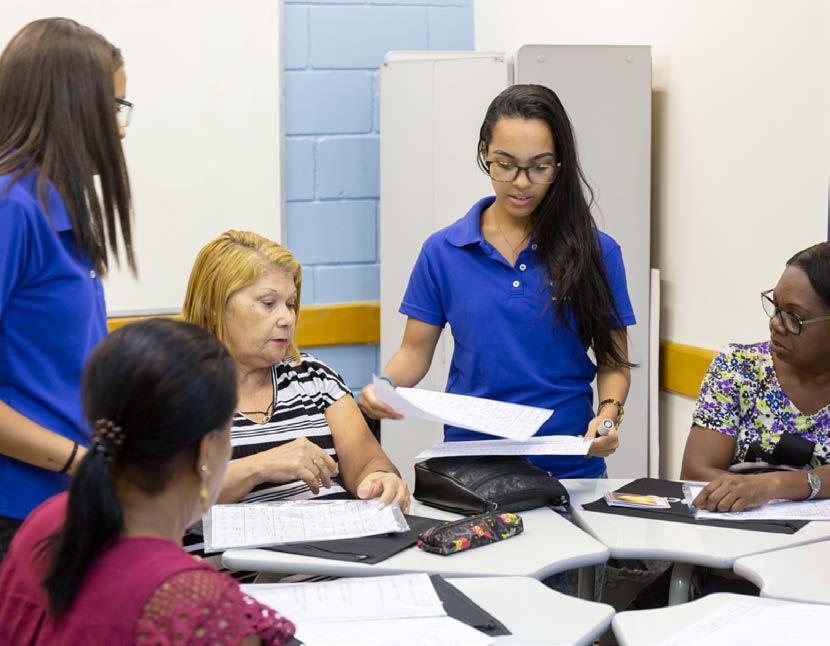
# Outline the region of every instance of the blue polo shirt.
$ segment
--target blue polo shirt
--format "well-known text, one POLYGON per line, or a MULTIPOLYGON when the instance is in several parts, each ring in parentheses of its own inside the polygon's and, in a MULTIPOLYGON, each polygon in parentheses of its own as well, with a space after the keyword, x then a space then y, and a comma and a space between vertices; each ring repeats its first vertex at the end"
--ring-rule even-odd
MULTIPOLYGON (((555 410, 536 435, 584 435, 590 420, 595 416, 591 385, 597 370, 578 335, 561 322, 554 323, 550 287, 533 242, 520 254, 514 267, 481 235, 480 214, 493 203, 495 197, 487 197, 477 202, 462 219, 428 237, 415 264, 399 312, 440 328, 449 323, 455 343, 446 391, 555 410)), ((609 235, 597 232, 621 327, 636 323, 628 293, 621 249, 609 235)), ((531 461, 560 478, 598 477, 605 471, 604 459, 567 456, 530 457, 531 461)), ((446 425, 445 441, 492 439, 492 436, 446 425)))
MULTIPOLYGON (((81 415, 80 386, 82 369, 91 349, 106 335, 106 313, 103 288, 90 259, 76 244, 68 214, 57 191, 50 185, 48 193, 49 217, 40 205, 37 195, 37 175, 32 173, 9 187, 9 176, 0 176, 0 400, 19 413, 47 429, 86 445, 89 441, 81 415)), ((0 455, 0 515, 21 519, 47 498, 68 487, 68 477, 0 455)))

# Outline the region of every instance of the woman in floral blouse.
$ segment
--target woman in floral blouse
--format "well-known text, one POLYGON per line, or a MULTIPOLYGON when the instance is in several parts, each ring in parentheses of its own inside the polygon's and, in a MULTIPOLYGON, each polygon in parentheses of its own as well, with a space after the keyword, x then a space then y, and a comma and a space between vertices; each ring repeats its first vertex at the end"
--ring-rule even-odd
POLYGON ((770 340, 754 344, 732 344, 714 359, 703 381, 683 459, 681 478, 709 482, 694 502, 697 507, 713 511, 738 511, 762 505, 774 499, 798 500, 830 497, 830 242, 824 242, 799 252, 790 259, 776 286, 761 295, 763 307, 770 318, 770 340), (742 462, 793 463, 790 456, 796 456, 799 470, 744 474, 730 472, 728 467, 742 462))

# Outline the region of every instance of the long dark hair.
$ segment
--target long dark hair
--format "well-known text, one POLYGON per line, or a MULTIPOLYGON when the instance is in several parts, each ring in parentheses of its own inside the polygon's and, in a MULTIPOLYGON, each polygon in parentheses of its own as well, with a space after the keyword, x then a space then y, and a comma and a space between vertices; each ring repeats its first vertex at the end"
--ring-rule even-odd
POLYGON ((830 307, 830 240, 812 246, 800 251, 787 261, 787 266, 796 266, 805 272, 812 286, 827 307, 830 307))
POLYGON ((47 186, 51 183, 62 198, 70 219, 77 244, 91 257, 98 271, 104 275, 109 265, 109 254, 119 261, 117 232, 120 228, 129 267, 135 272, 131 230, 131 194, 126 165, 120 141, 114 103, 114 73, 124 65, 120 51, 95 31, 66 18, 49 18, 28 23, 11 40, 0 57, 0 175, 12 175, 8 187, 25 175, 38 171, 37 196, 48 214, 47 186), (94 175, 100 179, 101 200, 96 190, 94 175))
POLYGON ((130 484, 151 495, 163 491, 178 469, 195 469, 200 443, 207 434, 226 427, 237 401, 235 364, 227 349, 213 335, 191 324, 163 319, 152 319, 123 327, 106 337, 91 354, 83 375, 82 390, 84 413, 91 426, 101 425, 97 420, 105 420, 120 428, 123 442, 114 455, 93 448, 85 455, 70 485, 64 526, 44 543, 51 558, 43 581, 52 614, 58 615, 68 608, 93 561, 117 539, 122 528, 123 512, 114 484, 115 476, 124 477, 130 484))
POLYGON ((537 252, 545 267, 555 300, 555 318, 570 326, 567 315, 568 309, 573 313, 579 337, 587 347, 592 347, 598 364, 629 367, 633 366, 614 341, 611 332, 620 325, 618 313, 609 284, 597 235, 596 225, 590 210, 595 196, 580 167, 571 123, 563 106, 555 92, 545 86, 525 84, 511 86, 498 95, 490 104, 480 130, 477 159, 479 165, 486 174, 485 160, 496 124, 500 118, 518 118, 542 121, 547 124, 553 137, 559 168, 556 179, 531 217, 531 233, 539 244, 537 252), (591 197, 586 201, 585 191, 591 197))

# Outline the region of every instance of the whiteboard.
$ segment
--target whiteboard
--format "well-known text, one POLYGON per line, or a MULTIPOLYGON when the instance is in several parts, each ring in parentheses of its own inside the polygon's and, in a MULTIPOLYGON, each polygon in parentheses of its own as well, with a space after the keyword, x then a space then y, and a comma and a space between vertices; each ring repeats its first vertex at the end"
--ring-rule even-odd
POLYGON ((281 142, 281 62, 280 31, 282 3, 272 0, 248 0, 242 5, 214 0, 120 0, 111 3, 98 0, 11 0, 0 3, 0 41, 2 48, 20 27, 34 19, 62 15, 96 29, 123 52, 127 77, 127 97, 135 106, 124 145, 134 198, 134 238, 139 278, 114 266, 105 282, 109 315, 180 310, 190 269, 200 246, 229 228, 250 229, 279 241, 281 226, 280 156, 281 142))

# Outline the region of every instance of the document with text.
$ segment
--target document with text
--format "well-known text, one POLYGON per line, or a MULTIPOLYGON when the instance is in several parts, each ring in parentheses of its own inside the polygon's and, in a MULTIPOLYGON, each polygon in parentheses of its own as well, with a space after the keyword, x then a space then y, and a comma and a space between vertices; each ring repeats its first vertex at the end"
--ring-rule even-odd
POLYGON ((536 455, 586 455, 593 441, 585 441, 582 437, 570 436, 545 436, 543 437, 532 437, 524 441, 506 440, 491 440, 447 442, 437 444, 419 453, 415 459, 420 460, 432 458, 460 456, 503 455, 519 455, 523 456, 536 455))
POLYGON ((377 500, 344 500, 326 501, 305 500, 248 504, 214 505, 203 518, 206 553, 235 548, 254 547, 299 542, 341 539, 407 531, 409 527, 399 507, 395 505, 381 507, 377 500))
MULTIPOLYGON (((740 521, 767 520, 794 520, 817 521, 830 521, 830 499, 805 501, 774 500, 760 507, 740 512, 714 512, 698 509, 695 513, 695 518, 702 519, 740 521)), ((702 486, 690 486, 691 497, 693 501, 703 488, 702 486)))
POLYGON ((414 388, 392 387, 387 381, 376 378, 373 383, 376 397, 405 417, 413 417, 442 423, 457 427, 515 440, 524 440, 534 435, 539 429, 553 414, 552 410, 469 396, 446 393, 414 388))

